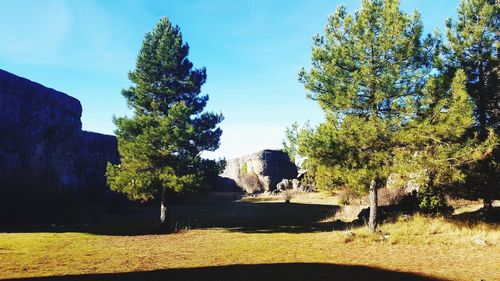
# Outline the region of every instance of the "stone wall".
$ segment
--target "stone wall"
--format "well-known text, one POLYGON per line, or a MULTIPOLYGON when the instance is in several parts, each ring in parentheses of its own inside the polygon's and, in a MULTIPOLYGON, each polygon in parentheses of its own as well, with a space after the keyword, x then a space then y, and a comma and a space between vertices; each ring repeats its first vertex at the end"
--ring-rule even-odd
MULTIPOLYGON (((257 187, 253 186, 247 186, 244 181, 244 177, 249 176, 257 176, 261 186, 260 190, 255 190, 256 191, 271 191, 275 189, 277 184, 283 179, 292 179, 297 177, 297 168, 294 163, 291 162, 287 154, 280 150, 265 150, 238 158, 228 160, 224 172, 220 175, 222 178, 222 184, 234 183, 242 189, 248 192, 254 191, 257 187)), ((230 187, 223 187, 226 191, 230 187)))
POLYGON ((107 162, 115 163, 119 162, 116 137, 83 131, 81 121, 82 107, 78 100, 65 94, 7 72, 0 69, 0 188, 4 187, 15 188, 23 186, 34 187, 47 187, 62 190, 68 190, 75 191, 87 188, 106 188, 105 171, 107 162))

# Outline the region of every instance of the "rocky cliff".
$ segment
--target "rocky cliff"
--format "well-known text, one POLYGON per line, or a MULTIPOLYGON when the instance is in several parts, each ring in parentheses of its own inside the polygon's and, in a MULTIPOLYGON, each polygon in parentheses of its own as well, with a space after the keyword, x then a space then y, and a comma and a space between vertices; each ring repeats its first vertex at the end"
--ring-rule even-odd
POLYGON ((261 191, 270 191, 276 189, 276 185, 283 179, 291 179, 297 177, 297 167, 290 160, 287 154, 280 150, 264 150, 259 152, 248 155, 238 158, 228 160, 224 172, 220 175, 222 179, 220 182, 222 190, 231 190, 230 184, 236 185, 245 191, 251 193, 261 191))
POLYGON ((105 171, 107 162, 117 163, 119 159, 117 148, 117 141, 114 136, 82 131, 80 118, 82 113, 82 107, 78 100, 65 94, 4 71, 0 69, 0 188, 16 188, 22 186, 76 191, 88 188, 106 188, 105 171))

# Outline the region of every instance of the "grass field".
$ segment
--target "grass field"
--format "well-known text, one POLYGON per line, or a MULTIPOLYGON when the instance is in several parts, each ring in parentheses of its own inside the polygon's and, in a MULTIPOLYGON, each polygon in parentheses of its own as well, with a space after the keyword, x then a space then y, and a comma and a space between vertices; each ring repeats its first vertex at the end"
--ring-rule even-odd
MULTIPOLYGON (((417 216, 383 224, 380 233, 372 234, 364 228, 335 230, 335 214, 339 209, 334 198, 315 194, 296 196, 289 205, 274 197, 247 198, 240 200, 232 195, 195 198, 172 208, 172 218, 179 229, 173 234, 159 234, 156 228, 157 207, 147 207, 137 212, 107 218, 102 224, 85 226, 59 226, 19 231, 15 233, 0 233, 0 279, 57 280, 438 280, 491 281, 500 280, 500 227, 496 224, 469 224, 456 219, 433 219, 417 216), (474 239, 487 242, 483 246, 473 242, 474 239)), ((463 210, 474 211, 470 204, 463 210)))

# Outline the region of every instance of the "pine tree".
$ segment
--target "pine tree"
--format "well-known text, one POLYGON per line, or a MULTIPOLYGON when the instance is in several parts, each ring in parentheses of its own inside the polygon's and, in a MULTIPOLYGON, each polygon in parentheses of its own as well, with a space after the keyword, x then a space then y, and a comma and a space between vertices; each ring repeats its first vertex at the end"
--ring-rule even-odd
POLYGON ((297 164, 297 162, 301 156, 300 155, 298 151, 299 147, 298 146, 298 139, 300 130, 299 125, 296 121, 288 128, 286 128, 285 133, 285 138, 282 143, 284 152, 287 153, 291 161, 297 164))
POLYGON ((314 171, 317 185, 347 187, 350 192, 357 194, 370 193, 370 210, 369 227, 374 231, 376 227, 377 189, 384 184, 391 173, 397 173, 405 180, 420 174, 420 184, 426 189, 451 186, 455 183, 463 180, 464 176, 460 168, 464 165, 484 158, 495 144, 497 139, 491 137, 480 140, 464 137, 472 123, 472 105, 467 96, 464 71, 458 70, 452 80, 448 74, 437 73, 436 67, 442 65, 440 36, 428 36, 422 41, 422 26, 417 12, 411 17, 399 10, 399 0, 364 0, 360 11, 348 16, 342 6, 329 18, 324 37, 316 37, 312 55, 313 65, 309 74, 303 70, 300 74, 300 79, 311 92, 310 97, 318 102, 326 114, 326 121, 313 130, 303 130, 299 137, 299 153, 308 157, 308 167, 314 171))
MULTIPOLYGON (((449 45, 447 49, 447 71, 454 73, 455 69, 460 68, 464 70, 467 76, 467 91, 473 99, 475 104, 474 112, 476 132, 480 140, 487 140, 489 128, 495 130, 498 136, 500 132, 500 82, 499 78, 500 70, 499 57, 500 53, 500 6, 496 0, 462 0, 458 10, 457 23, 448 18, 446 23, 449 45)), ((468 189, 477 195, 483 197, 485 210, 488 211, 492 206, 492 198, 500 196, 500 151, 497 147, 489 156, 474 165, 467 166, 469 176, 467 181, 468 189)))
POLYGON ((193 64, 188 60, 189 47, 183 40, 179 27, 171 24, 167 18, 162 18, 152 32, 147 33, 138 56, 135 70, 128 74, 133 86, 121 91, 133 113, 133 117, 114 117, 121 163, 117 165, 108 164, 107 171, 108 183, 111 189, 126 194, 130 199, 147 201, 156 198, 161 199, 160 219, 162 224, 168 224, 168 211, 167 204, 168 196, 173 193, 201 188, 214 163, 200 158, 200 153, 205 150, 212 151, 218 148, 222 131, 217 126, 223 119, 222 115, 203 111, 208 101, 208 95, 200 95, 202 86, 206 80, 206 68, 193 69, 193 64))
POLYGON ((311 93, 309 97, 317 101, 326 114, 327 119, 304 143, 304 149, 310 164, 316 162, 318 171, 328 171, 331 184, 347 186, 351 190, 356 190, 360 193, 369 190, 370 194, 370 215, 369 226, 372 230, 376 230, 377 190, 385 181, 393 164, 394 135, 401 130, 418 105, 414 98, 422 89, 428 76, 432 69, 428 63, 432 54, 433 38, 422 39, 422 26, 419 14, 415 12, 412 16, 404 13, 399 9, 399 0, 363 0, 361 10, 351 15, 341 6, 329 18, 324 37, 315 36, 312 54, 312 69, 308 72, 302 70, 299 79, 311 93))
MULTIPOLYGON (((481 141, 476 138, 468 138, 467 134, 474 122, 473 113, 473 103, 469 97, 466 88, 466 76, 464 71, 460 69, 455 72, 455 76, 451 82, 445 73, 431 77, 419 97, 419 107, 415 114, 395 136, 393 156, 394 162, 393 169, 408 180, 408 176, 420 171, 420 176, 411 178, 416 181, 425 189, 436 189, 440 190, 454 188, 456 184, 464 181, 465 177, 463 166, 480 161, 490 154, 497 141, 494 135, 490 134, 486 140, 481 141)), ((448 193, 453 191, 448 189, 448 193)))

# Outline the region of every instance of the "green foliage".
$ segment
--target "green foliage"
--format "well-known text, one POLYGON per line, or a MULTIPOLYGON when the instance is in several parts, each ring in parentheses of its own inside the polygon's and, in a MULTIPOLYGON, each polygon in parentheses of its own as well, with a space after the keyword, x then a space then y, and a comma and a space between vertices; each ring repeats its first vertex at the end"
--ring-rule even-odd
POLYGON ((433 186, 447 185, 451 186, 455 183, 463 181, 465 177, 461 167, 466 164, 482 159, 485 152, 495 145, 496 139, 493 133, 485 142, 481 142, 474 138, 465 138, 467 131, 473 123, 472 103, 467 94, 465 86, 465 73, 458 69, 450 87, 444 76, 430 78, 420 97, 420 105, 417 116, 408 121, 404 131, 396 135, 400 145, 394 150, 395 165, 403 175, 409 175, 416 171, 425 171, 424 176, 420 184, 429 184, 433 186))
POLYGON ((248 173, 247 167, 247 163, 243 163, 240 170, 240 174, 244 175, 248 173))
POLYGON ((465 70, 467 77, 467 88, 468 92, 474 100, 476 104, 475 112, 479 128, 482 134, 481 138, 486 138, 486 127, 492 127, 498 130, 500 113, 498 103, 500 101, 499 82, 499 59, 500 43, 499 39, 500 29, 500 6, 496 0, 462 0, 459 7, 458 12, 457 22, 453 22, 450 18, 446 22, 447 29, 446 33, 449 43, 446 49, 448 68, 452 71, 457 68, 461 68, 465 70))
POLYGON ((300 128, 299 123, 295 122, 288 128, 286 128, 285 133, 285 138, 282 143, 283 147, 283 151, 288 154, 289 157, 292 162, 296 162, 297 158, 300 157, 299 150, 299 144, 298 144, 300 132, 300 128))
POLYGON ((153 31, 146 34, 138 56, 135 70, 128 74, 133 86, 121 92, 134 112, 133 117, 122 117, 114 118, 121 162, 119 165, 107 164, 107 180, 111 189, 127 194, 131 200, 148 200, 159 196, 168 191, 176 192, 199 189, 218 169, 216 164, 211 161, 201 159, 200 152, 205 150, 212 151, 218 148, 221 131, 217 126, 223 119, 222 115, 203 111, 209 96, 200 95, 201 87, 206 81, 206 68, 194 69, 188 58, 189 46, 183 42, 179 27, 172 25, 167 18, 162 18, 153 31))
POLYGON ((224 170, 227 163, 223 158, 217 161, 210 160, 206 159, 202 159, 201 162, 200 169, 203 173, 202 180, 200 189, 201 188, 207 191, 212 190, 216 187, 218 177, 224 170))
POLYGON ((442 67, 441 45, 439 35, 422 37, 422 27, 419 14, 408 15, 400 11, 398 0, 364 0, 361 11, 349 15, 342 6, 329 18, 324 37, 315 37, 312 55, 312 68, 308 73, 303 69, 298 78, 310 92, 309 98, 317 101, 326 114, 326 121, 314 129, 302 131, 299 137, 299 152, 308 157, 308 165, 313 169, 319 189, 347 188, 351 193, 360 195, 367 191, 370 181, 374 179, 379 187, 385 182, 389 174, 396 172, 404 179, 409 179, 417 173, 425 175, 422 184, 433 186, 450 185, 465 178, 459 167, 482 158, 497 142, 493 134, 481 141, 474 137, 466 139, 467 130, 474 122, 472 112, 473 106, 467 95, 466 76, 462 70, 456 70, 453 76, 437 72, 438 68, 442 67))
POLYGON ((418 206, 417 208, 420 213, 427 215, 436 216, 440 215, 445 216, 450 216, 453 212, 453 208, 448 204, 446 199, 444 190, 435 187, 433 188, 427 188, 420 191, 415 194, 414 195, 416 199, 418 206))
POLYGON ((430 61, 436 40, 431 37, 421 40, 422 27, 419 14, 415 13, 411 16, 400 11, 398 1, 390 0, 364 0, 360 11, 349 15, 341 5, 329 18, 324 37, 315 36, 312 54, 312 69, 308 72, 302 70, 298 78, 310 92, 309 98, 317 101, 326 114, 326 121, 313 130, 304 131, 299 138, 299 149, 308 159, 308 164, 314 168, 319 189, 346 187, 352 192, 361 194, 367 190, 371 180, 375 178, 380 186, 394 166, 392 154, 396 144, 396 135, 401 134, 408 120, 415 116, 419 101, 413 97, 421 92, 427 77, 432 70, 430 61))
MULTIPOLYGON (((450 18, 446 22, 447 29, 446 33, 449 44, 446 49, 447 67, 446 72, 453 73, 458 68, 464 69, 466 73, 467 91, 474 103, 475 132, 480 140, 487 140, 489 130, 495 130, 497 138, 500 133, 500 65, 499 61, 500 49, 500 6, 496 0, 462 0, 459 7, 457 19, 454 23, 450 18)), ((463 167, 468 177, 464 189, 460 194, 472 198, 483 197, 486 202, 494 198, 500 198, 500 164, 500 148, 496 147, 480 161, 463 167)))

